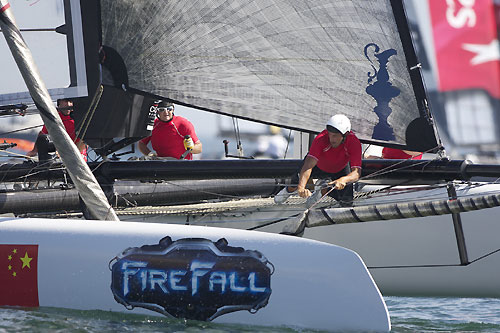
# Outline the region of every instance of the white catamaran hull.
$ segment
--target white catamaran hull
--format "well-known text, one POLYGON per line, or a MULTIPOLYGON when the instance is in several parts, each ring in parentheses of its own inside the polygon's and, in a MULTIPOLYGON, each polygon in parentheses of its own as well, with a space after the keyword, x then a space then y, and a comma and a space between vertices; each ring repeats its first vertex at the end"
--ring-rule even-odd
POLYGON ((171 315, 177 312, 192 318, 224 323, 301 327, 341 331, 390 331, 390 323, 386 306, 373 280, 358 255, 350 250, 324 243, 288 236, 230 229, 124 222, 33 219, 5 219, 0 219, 0 249, 2 253, 3 272, 0 276, 3 305, 37 306, 23 303, 26 299, 38 302, 40 306, 60 307, 88 310, 96 309, 127 312, 132 307, 134 313, 171 315), (34 284, 24 285, 23 292, 16 298, 16 288, 8 287, 12 280, 25 278, 35 270, 34 284))
MULTIPOLYGON (((349 223, 306 228, 303 237, 339 245, 353 250, 361 256, 372 274, 383 295, 414 296, 500 297, 500 241, 498 237, 500 233, 500 207, 460 213, 463 235, 464 250, 461 259, 458 246, 461 237, 456 235, 452 215, 429 216, 395 220, 349 223)), ((292 204, 284 205, 273 205, 269 203, 259 207, 241 207, 223 212, 177 213, 173 210, 169 211, 168 222, 185 223, 197 225, 253 229, 262 231, 279 233, 287 223, 306 209, 303 204, 295 204, 289 199, 292 204)), ((359 200, 363 204, 378 204, 390 202, 407 202, 448 198, 446 188, 442 187, 434 190, 398 194, 403 188, 371 198, 359 200)), ((465 185, 456 189, 459 196, 474 196, 500 193, 500 185, 483 183, 475 186, 465 185)), ((166 215, 143 214, 141 218, 146 221, 166 222, 166 215)), ((128 217, 122 214, 121 219, 140 217, 138 216, 128 217)), ((366 191, 376 188, 367 186, 366 191)))
POLYGON ((500 232, 500 207, 486 210, 461 214, 468 257, 471 263, 461 266, 452 218, 448 215, 402 220, 370 222, 319 227, 306 230, 304 237, 334 243, 356 251, 363 258, 379 287, 383 295, 431 296, 496 297, 500 297, 500 242, 498 236, 500 232))
MULTIPOLYGON (((500 297, 500 241, 498 237, 500 233, 500 207, 491 208, 460 213, 459 217, 461 226, 456 226, 451 215, 430 216, 386 221, 378 221, 310 228, 305 230, 305 237, 325 241, 349 248, 359 253, 367 265, 384 295, 492 297, 500 297)), ((433 200, 440 197, 447 198, 447 191, 445 187, 422 194, 418 192, 368 199, 367 202, 414 201, 433 200)), ((500 193, 500 184, 474 183, 457 186, 457 196, 463 198, 500 193)))

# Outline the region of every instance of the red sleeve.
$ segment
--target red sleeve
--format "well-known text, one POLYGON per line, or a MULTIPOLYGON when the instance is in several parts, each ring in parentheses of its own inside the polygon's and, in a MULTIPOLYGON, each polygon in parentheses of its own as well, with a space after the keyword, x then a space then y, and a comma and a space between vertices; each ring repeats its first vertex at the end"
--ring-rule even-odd
POLYGON ((147 145, 150 141, 151 140, 151 136, 147 136, 149 137, 146 137, 140 140, 140 142, 141 142, 147 145))
POLYGON ((311 145, 309 150, 308 155, 309 156, 317 160, 319 160, 320 157, 322 152, 322 148, 320 142, 320 136, 318 135, 313 141, 311 145))
POLYGON ((185 121, 182 122, 183 127, 182 132, 184 136, 186 135, 190 135, 194 143, 196 143, 200 141, 196 135, 194 127, 191 122, 184 118, 185 121))
POLYGON ((349 134, 349 139, 347 142, 347 150, 349 154, 350 167, 353 168, 360 168, 361 170, 362 164, 362 149, 361 144, 358 138, 352 133, 349 134))
POLYGON ((45 125, 44 125, 41 130, 40 133, 43 134, 48 134, 48 131, 45 125))

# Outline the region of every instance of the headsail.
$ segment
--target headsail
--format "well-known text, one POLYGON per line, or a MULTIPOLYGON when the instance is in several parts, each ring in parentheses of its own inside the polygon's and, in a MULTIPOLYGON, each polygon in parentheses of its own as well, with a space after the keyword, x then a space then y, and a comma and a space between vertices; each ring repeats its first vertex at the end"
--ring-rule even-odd
POLYGON ((419 71, 407 28, 401 0, 306 1, 302 0, 268 1, 227 0, 176 2, 101 0, 102 45, 118 60, 107 65, 112 74, 104 77, 104 82, 114 86, 121 85, 168 98, 176 102, 215 112, 309 132, 317 132, 323 128, 326 120, 334 113, 343 113, 349 116, 358 135, 363 141, 394 145, 422 151, 438 147, 434 129, 428 115, 419 71), (113 75, 113 68, 126 69, 126 75, 113 75))

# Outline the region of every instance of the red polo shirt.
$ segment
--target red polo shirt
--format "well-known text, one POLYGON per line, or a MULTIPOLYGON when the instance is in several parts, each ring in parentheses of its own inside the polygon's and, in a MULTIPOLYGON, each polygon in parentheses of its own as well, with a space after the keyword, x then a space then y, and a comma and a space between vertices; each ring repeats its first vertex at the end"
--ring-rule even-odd
MULTIPOLYGON (((60 117, 67 132, 72 140, 76 143, 80 141, 80 139, 75 140, 76 136, 75 129, 75 125, 74 121, 71 117, 70 115, 63 115, 62 113, 58 112, 60 117)), ((45 124, 40 132, 40 133, 44 134, 48 134, 48 132, 46 127, 45 124)))
POLYGON ((314 139, 309 151, 308 156, 309 156, 317 160, 317 167, 325 172, 332 173, 336 173, 345 168, 348 162, 350 162, 351 169, 356 168, 361 168, 361 154, 362 150, 360 141, 353 132, 349 132, 344 142, 334 149, 331 145, 328 136, 328 131, 324 130, 314 139))
MULTIPOLYGON (((58 112, 66 131, 74 143, 77 143, 81 141, 79 138, 76 138, 75 126, 74 119, 69 115, 64 115, 60 112, 58 112)), ((87 147, 86 149, 85 147, 81 153, 83 156, 85 161, 87 161, 87 147)), ((39 133, 44 134, 48 134, 48 131, 45 125, 44 125, 39 133)))
MULTIPOLYGON (((190 135, 194 143, 200 142, 195 133, 194 126, 188 120, 182 117, 174 115, 172 120, 168 122, 164 122, 158 119, 155 120, 151 136, 142 139, 141 142, 147 144, 151 141, 152 148, 153 148, 159 157, 172 157, 179 159, 185 151, 183 143, 185 135, 190 135)), ((192 160, 192 154, 188 154, 185 159, 192 160)))
POLYGON ((422 154, 415 156, 410 155, 404 152, 403 150, 385 147, 384 147, 382 151, 382 158, 385 159, 409 159, 418 160, 422 159, 422 154))

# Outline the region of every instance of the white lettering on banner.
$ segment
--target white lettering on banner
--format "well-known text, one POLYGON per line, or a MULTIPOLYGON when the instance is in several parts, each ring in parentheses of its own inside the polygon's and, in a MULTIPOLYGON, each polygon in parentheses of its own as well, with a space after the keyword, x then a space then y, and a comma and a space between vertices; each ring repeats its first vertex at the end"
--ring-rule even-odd
POLYGON ((467 24, 468 27, 474 27, 476 23, 476 14, 473 8, 476 0, 458 0, 458 2, 462 7, 457 11, 456 0, 446 0, 447 7, 446 14, 446 18, 451 27, 458 29, 463 27, 467 24))

